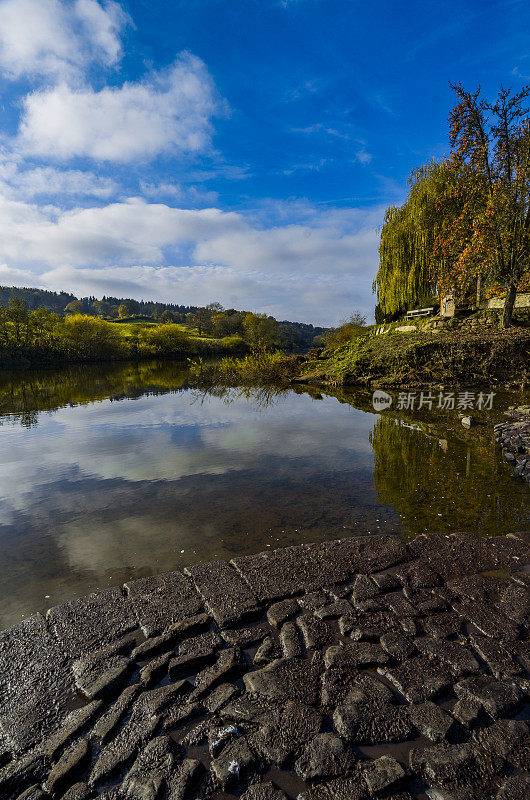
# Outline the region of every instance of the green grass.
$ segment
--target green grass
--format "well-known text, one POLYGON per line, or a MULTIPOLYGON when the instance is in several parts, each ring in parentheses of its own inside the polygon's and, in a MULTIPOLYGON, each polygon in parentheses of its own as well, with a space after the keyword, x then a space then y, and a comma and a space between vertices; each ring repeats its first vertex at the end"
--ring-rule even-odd
POLYGON ((319 370, 325 373, 325 381, 332 385, 354 385, 419 386, 432 383, 476 385, 501 381, 527 381, 529 377, 530 351, 530 331, 524 329, 492 330, 484 327, 476 331, 446 330, 438 332, 428 331, 405 333, 390 333, 378 336, 370 335, 357 338, 332 350, 324 351, 325 359, 306 362, 302 368, 302 374, 319 370))
POLYGON ((205 387, 217 385, 231 386, 273 384, 287 384, 298 372, 298 360, 279 351, 271 351, 260 349, 253 351, 245 357, 225 357, 214 363, 206 364, 200 360, 191 363, 191 374, 198 384, 205 387))

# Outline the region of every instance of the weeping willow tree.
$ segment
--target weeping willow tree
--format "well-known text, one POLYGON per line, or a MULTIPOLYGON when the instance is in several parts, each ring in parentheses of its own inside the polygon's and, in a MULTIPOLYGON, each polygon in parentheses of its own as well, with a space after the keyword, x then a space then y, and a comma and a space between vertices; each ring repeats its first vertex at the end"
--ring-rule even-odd
POLYGON ((438 162, 432 161, 413 171, 409 180, 410 189, 406 202, 401 206, 390 206, 386 211, 381 233, 379 252, 380 264, 373 286, 381 313, 386 318, 398 316, 406 310, 429 302, 437 292, 439 275, 445 272, 443 251, 437 246, 442 237, 444 226, 459 213, 461 176, 451 161, 438 162))

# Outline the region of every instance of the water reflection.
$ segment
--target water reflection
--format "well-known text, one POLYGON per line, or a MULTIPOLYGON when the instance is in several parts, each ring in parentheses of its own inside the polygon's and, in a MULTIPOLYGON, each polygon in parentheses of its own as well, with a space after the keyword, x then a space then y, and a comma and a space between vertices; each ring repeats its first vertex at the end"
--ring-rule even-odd
POLYGON ((525 485, 515 482, 492 443, 491 425, 465 431, 452 415, 375 415, 368 396, 264 390, 216 390, 205 394, 189 385, 185 367, 169 363, 125 365, 6 375, 0 380, 0 597, 0 627, 65 600, 135 576, 146 575, 211 558, 225 558, 270 547, 371 531, 396 531, 411 536, 430 530, 470 530, 499 533, 527 528, 529 504, 525 485))

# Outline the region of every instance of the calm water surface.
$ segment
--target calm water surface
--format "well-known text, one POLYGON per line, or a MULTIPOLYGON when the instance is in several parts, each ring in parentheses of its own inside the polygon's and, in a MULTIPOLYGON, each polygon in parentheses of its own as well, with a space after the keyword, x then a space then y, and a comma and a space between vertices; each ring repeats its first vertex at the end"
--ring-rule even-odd
POLYGON ((410 537, 428 531, 468 530, 499 534, 529 528, 530 493, 524 484, 514 480, 492 437, 492 423, 501 420, 508 404, 529 401, 524 395, 497 395, 492 413, 478 415, 483 425, 464 431, 454 412, 405 413, 390 409, 376 415, 369 395, 324 395, 299 392, 202 393, 189 385, 185 368, 168 363, 70 368, 62 370, 0 376, 0 629, 54 605, 125 580, 181 567, 199 560, 226 558, 279 546, 369 532, 393 532, 410 537))

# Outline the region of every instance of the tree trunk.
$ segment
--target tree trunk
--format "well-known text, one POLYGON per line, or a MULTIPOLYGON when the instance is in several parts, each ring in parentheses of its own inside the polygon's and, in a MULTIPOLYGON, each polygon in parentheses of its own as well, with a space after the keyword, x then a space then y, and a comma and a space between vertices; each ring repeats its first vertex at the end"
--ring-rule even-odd
POLYGON ((507 287, 507 291, 504 304, 502 323, 502 328, 507 328, 511 326, 512 322, 512 317, 513 311, 516 295, 516 286, 514 283, 510 283, 507 287))
POLYGON ((480 306, 482 291, 482 276, 478 275, 477 281, 476 292, 476 304, 477 310, 480 306))

